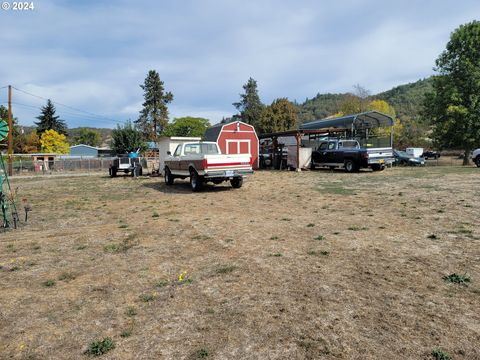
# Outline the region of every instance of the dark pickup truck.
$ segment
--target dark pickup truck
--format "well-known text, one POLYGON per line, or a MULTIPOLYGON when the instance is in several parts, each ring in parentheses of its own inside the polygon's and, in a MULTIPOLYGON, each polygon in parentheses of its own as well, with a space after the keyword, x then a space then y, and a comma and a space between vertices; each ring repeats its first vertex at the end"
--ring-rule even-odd
POLYGON ((374 171, 380 171, 384 169, 386 164, 391 164, 394 160, 392 147, 380 148, 361 148, 357 140, 340 140, 336 139, 334 140, 326 140, 320 143, 317 149, 312 152, 312 168, 318 167, 343 168, 348 172, 355 172, 362 168, 370 168, 374 171))

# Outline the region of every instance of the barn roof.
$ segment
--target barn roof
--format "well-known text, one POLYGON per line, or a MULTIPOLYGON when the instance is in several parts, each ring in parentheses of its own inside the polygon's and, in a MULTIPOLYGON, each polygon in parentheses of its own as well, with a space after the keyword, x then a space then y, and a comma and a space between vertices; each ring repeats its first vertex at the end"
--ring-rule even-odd
POLYGON ((218 138, 223 126, 227 124, 221 123, 218 124, 214 125, 207 129, 203 137, 205 141, 217 141, 218 138))
POLYGON ((371 128, 387 126, 394 126, 393 118, 385 114, 375 111, 366 112, 335 118, 328 118, 305 123, 300 125, 300 130, 315 129, 334 128, 351 129, 352 127, 357 129, 366 128, 371 128))

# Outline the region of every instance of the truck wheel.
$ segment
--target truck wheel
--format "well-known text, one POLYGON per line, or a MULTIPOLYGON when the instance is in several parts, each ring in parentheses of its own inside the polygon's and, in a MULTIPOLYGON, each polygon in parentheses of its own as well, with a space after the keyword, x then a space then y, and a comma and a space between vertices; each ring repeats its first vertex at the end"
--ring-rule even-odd
POLYGON ((233 178, 230 182, 233 188, 241 188, 243 184, 243 178, 241 177, 236 177, 238 178, 233 178))
POLYGON ((196 171, 192 170, 190 173, 190 183, 192 191, 197 192, 201 190, 203 183, 203 179, 198 175, 196 171))
POLYGON ((167 167, 164 172, 164 177, 166 185, 172 185, 174 182, 174 178, 169 168, 167 167))
POLYGON ((480 167, 480 155, 476 157, 475 162, 476 166, 479 167, 480 167))
POLYGON ((346 171, 350 173, 357 171, 357 167, 354 161, 352 160, 345 160, 344 166, 346 171))

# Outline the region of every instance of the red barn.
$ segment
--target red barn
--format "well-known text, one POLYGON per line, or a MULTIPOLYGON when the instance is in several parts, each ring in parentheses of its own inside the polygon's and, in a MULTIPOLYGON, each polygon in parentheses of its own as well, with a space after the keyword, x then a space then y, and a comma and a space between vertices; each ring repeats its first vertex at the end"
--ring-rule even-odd
POLYGON ((259 141, 257 135, 253 126, 240 121, 237 121, 229 123, 223 124, 218 124, 207 129, 204 138, 205 141, 216 141, 223 154, 250 154, 252 158, 252 165, 254 169, 258 169, 259 153, 259 141))

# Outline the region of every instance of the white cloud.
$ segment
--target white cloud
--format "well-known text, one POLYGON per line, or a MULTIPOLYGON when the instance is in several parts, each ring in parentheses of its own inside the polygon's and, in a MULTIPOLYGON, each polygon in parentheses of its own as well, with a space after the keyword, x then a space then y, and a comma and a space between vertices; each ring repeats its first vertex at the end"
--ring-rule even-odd
MULTIPOLYGON (((9 83, 43 97, 120 120, 136 119, 142 103, 142 92, 139 86, 149 69, 158 70, 167 90, 173 91, 175 98, 170 108, 171 117, 189 115, 206 117, 215 122, 236 112, 231 103, 237 101, 243 85, 250 76, 258 80, 260 95, 267 104, 277 97, 286 97, 300 101, 319 92, 342 92, 351 90, 353 84, 359 83, 375 92, 386 90, 393 86, 430 75, 435 59, 445 46, 451 31, 480 12, 480 2, 469 0, 453 6, 449 0, 414 3, 386 3, 378 0, 326 1, 288 1, 260 0, 255 2, 214 0, 173 2, 141 1, 79 1, 42 0, 33 13, 16 14, 0 12, 0 39, 2 43, 0 62, 0 87, 9 83)), ((17 100, 34 107, 16 107, 15 113, 23 124, 31 124, 44 101, 18 94, 17 100)), ((71 126, 91 125, 96 122, 65 112, 64 116, 71 126)), ((97 126, 107 125, 107 121, 98 121, 97 126)))

